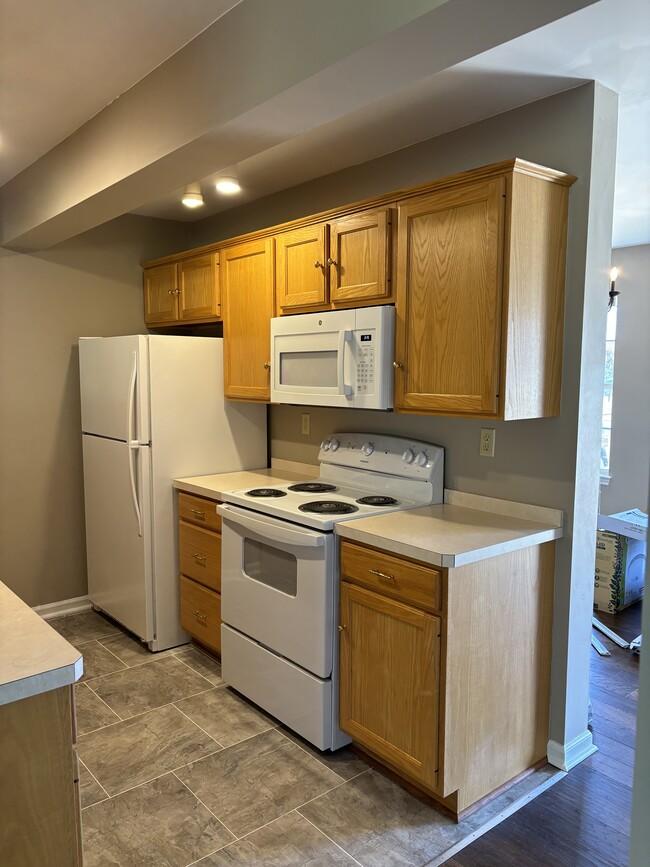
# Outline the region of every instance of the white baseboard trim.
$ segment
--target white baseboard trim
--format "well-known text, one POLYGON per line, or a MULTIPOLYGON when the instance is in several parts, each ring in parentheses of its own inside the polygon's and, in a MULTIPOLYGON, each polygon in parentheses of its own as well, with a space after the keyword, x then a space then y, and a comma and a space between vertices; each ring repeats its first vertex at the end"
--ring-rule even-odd
POLYGON ((92 604, 87 595, 70 599, 33 607, 34 611, 47 621, 55 618, 78 613, 92 609, 92 604))
POLYGON ((567 744, 562 744, 553 740, 549 740, 547 747, 547 755, 549 763, 563 771, 568 771, 577 765, 585 759, 596 752, 598 748, 593 742, 591 731, 587 730, 567 744))

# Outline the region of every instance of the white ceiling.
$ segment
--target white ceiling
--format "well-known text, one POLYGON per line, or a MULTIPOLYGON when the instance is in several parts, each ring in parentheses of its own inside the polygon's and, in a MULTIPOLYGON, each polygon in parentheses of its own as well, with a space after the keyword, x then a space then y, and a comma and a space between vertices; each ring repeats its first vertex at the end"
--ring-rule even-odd
MULTIPOLYGON (((191 212, 178 204, 182 190, 162 191, 154 202, 143 202, 137 213, 174 219, 195 220, 327 173, 366 160, 596 78, 621 95, 614 232, 614 246, 650 243, 650 4, 645 0, 603 0, 578 12, 372 102, 362 108, 238 163, 244 194, 224 199, 214 192, 212 175, 202 179, 206 206, 191 212)), ((0 185, 40 157, 233 6, 233 0, 115 0, 0 0, 0 83, 0 185), (88 33, 101 33, 101 39, 88 39, 88 33)))

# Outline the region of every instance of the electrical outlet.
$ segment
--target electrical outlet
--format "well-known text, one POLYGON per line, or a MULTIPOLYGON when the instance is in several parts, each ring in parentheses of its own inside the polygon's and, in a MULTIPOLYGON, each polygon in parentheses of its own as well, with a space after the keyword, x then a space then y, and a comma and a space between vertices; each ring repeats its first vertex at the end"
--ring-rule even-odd
POLYGON ((306 436, 310 435, 311 429, 311 418, 309 413, 302 413, 301 418, 301 433, 306 436))
POLYGON ((495 457, 495 429, 486 428, 482 428, 480 432, 480 448, 479 452, 480 456, 491 457, 495 457))

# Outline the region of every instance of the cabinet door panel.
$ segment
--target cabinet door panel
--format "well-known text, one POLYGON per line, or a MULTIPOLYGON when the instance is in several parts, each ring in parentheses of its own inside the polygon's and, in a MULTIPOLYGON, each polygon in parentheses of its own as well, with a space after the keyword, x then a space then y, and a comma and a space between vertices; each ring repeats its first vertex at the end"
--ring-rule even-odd
POLYGON ((440 618, 342 581, 341 594, 340 697, 340 726, 356 741, 414 779, 434 789, 437 784, 440 664, 440 618))
POLYGON ((273 286, 273 239, 268 238, 231 247, 221 251, 221 266, 223 296, 225 397, 267 402, 270 398, 270 320, 273 314, 274 301, 273 286))
POLYGON ((276 237, 277 282, 278 304, 281 311, 327 304, 326 235, 326 226, 322 223, 282 234, 276 237))
POLYGON ((390 211, 386 209, 355 215, 331 222, 330 227, 331 264, 329 268, 330 274, 330 300, 335 304, 355 302, 384 301, 390 298, 391 291, 389 255, 390 249, 390 211))
POLYGON ((395 385, 396 407, 413 410, 490 415, 498 412, 501 323, 505 178, 496 178, 404 202, 399 208, 398 273, 396 360, 404 366, 397 371, 395 385))
POLYGON ((176 291, 177 287, 177 266, 174 262, 145 269, 144 278, 145 320, 147 324, 160 324, 175 321, 178 317, 178 304, 176 291))
POLYGON ((179 318, 184 321, 199 320, 218 317, 220 313, 218 254, 212 253, 181 260, 178 265, 180 294, 179 303, 179 318))

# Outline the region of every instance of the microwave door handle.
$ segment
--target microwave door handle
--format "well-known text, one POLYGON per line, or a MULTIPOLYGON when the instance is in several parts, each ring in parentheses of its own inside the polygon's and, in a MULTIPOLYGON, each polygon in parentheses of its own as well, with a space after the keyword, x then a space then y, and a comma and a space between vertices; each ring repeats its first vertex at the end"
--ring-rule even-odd
POLYGON ((352 387, 345 383, 345 358, 346 344, 352 340, 352 332, 349 330, 340 330, 338 338, 338 391, 340 395, 348 396, 352 395, 353 391, 352 387))
POLYGON ((236 525, 265 536, 268 540, 296 546, 309 547, 318 547, 324 545, 324 535, 295 528, 283 526, 277 522, 268 522, 261 518, 245 514, 230 505, 219 505, 216 510, 224 519, 236 525))

